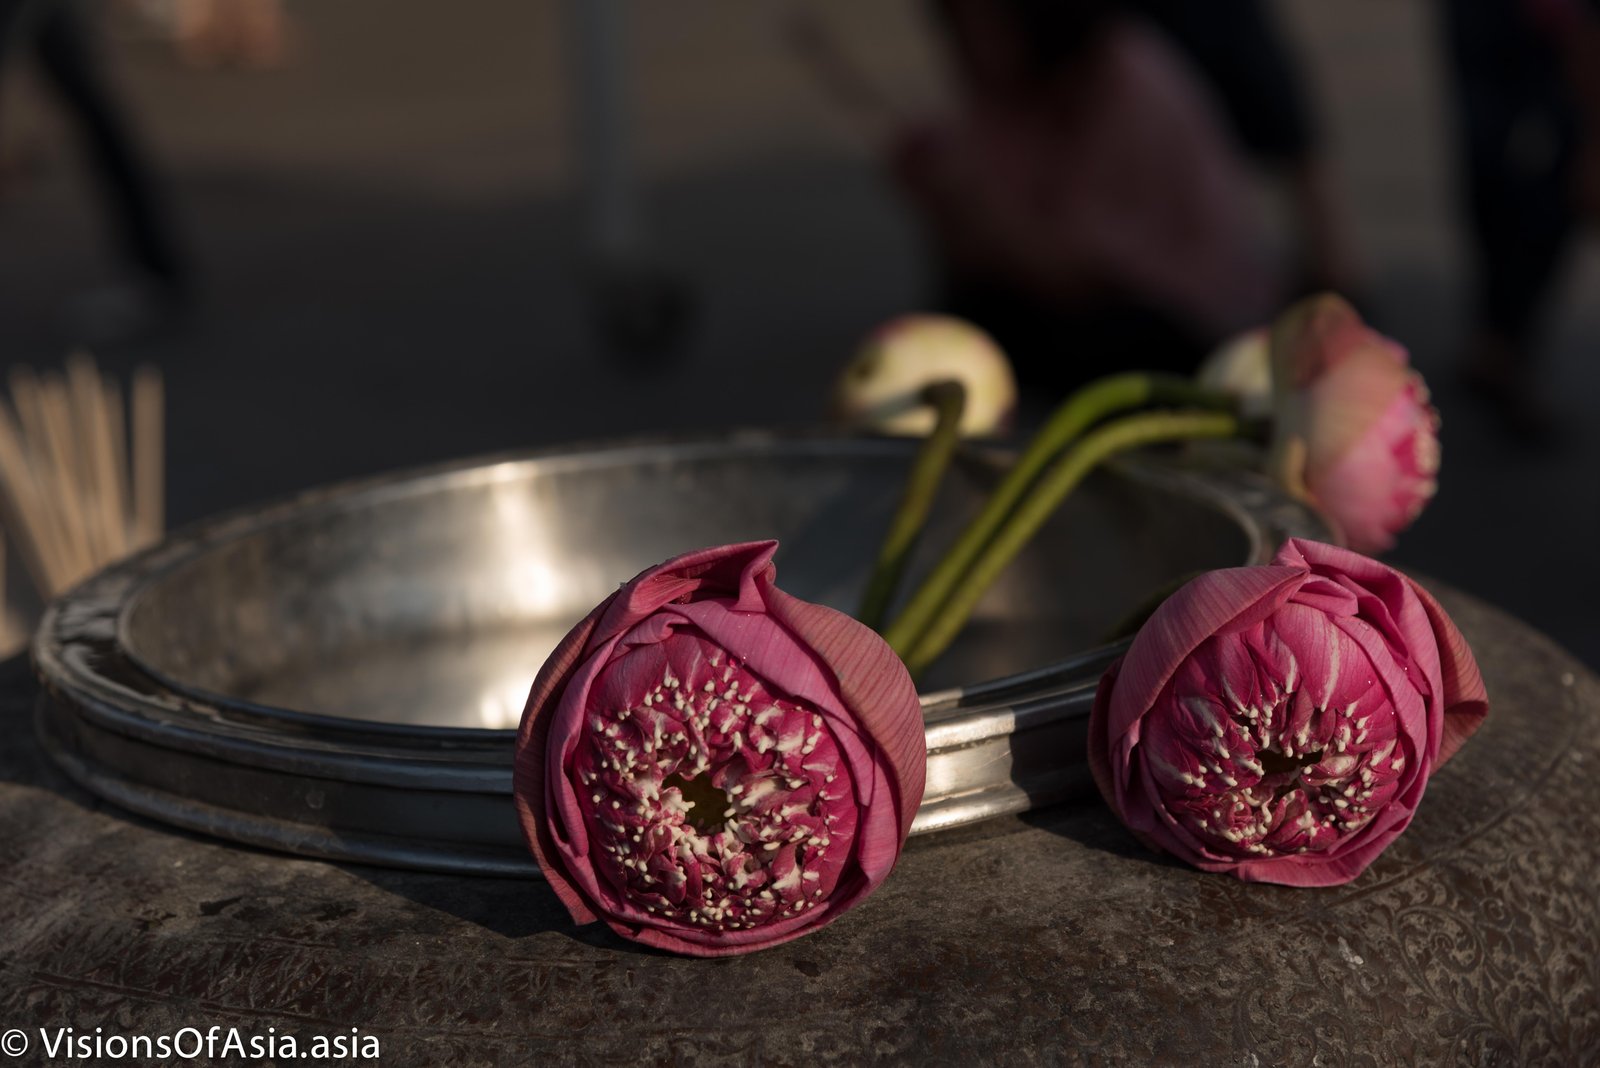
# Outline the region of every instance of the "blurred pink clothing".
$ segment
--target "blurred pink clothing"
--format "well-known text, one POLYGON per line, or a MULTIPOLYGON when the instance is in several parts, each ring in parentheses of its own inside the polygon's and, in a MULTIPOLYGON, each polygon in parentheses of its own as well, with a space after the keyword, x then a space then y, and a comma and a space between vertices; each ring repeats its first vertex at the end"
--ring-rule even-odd
POLYGON ((1047 304, 1076 309, 1110 297, 1164 310, 1205 333, 1220 336, 1268 318, 1276 296, 1252 211, 1248 178, 1202 87, 1177 54, 1141 23, 1121 19, 1107 28, 1090 52, 1032 97, 972 101, 967 113, 907 131, 896 153, 897 174, 921 210, 954 275, 1021 289, 1047 304))
POLYGON ((1593 12, 1583 0, 1525 0, 1523 6, 1534 23, 1549 32, 1560 34, 1593 18, 1593 12))

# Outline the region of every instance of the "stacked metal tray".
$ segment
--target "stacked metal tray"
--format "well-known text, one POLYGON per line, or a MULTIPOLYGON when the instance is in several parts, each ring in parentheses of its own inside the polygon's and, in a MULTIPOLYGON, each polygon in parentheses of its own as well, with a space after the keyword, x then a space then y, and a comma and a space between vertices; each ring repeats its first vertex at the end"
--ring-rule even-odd
MULTIPOLYGON (((534 874, 511 807, 512 741, 526 692, 545 655, 589 608, 643 568, 704 545, 777 537, 779 584, 801 598, 853 609, 915 447, 905 440, 741 434, 691 440, 633 442, 479 459, 337 487, 193 527, 93 577, 50 606, 34 639, 33 658, 45 688, 36 723, 49 752, 81 785, 130 810, 192 830, 293 853, 425 869, 508 875, 534 874)), ((1107 627, 1164 583, 1195 570, 1265 561, 1285 536, 1327 536, 1318 517, 1233 460, 1193 450, 1118 464, 1092 476, 983 600, 972 624, 931 673, 923 697, 929 748, 928 790, 913 833, 938 830, 1073 797, 1089 786, 1082 758, 1084 723, 1096 679, 1121 647, 1100 643, 1107 627)), ((972 448, 957 461, 923 543, 924 562, 955 535, 1007 460, 1001 449, 972 448)))

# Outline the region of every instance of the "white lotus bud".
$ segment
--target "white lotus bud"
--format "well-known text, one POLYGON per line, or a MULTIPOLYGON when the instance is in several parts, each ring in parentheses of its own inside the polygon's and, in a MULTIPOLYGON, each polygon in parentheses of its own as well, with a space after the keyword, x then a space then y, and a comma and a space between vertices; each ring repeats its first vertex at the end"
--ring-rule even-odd
POLYGON ((873 331, 855 358, 844 368, 835 388, 834 406, 837 417, 851 426, 916 437, 932 431, 936 415, 921 399, 921 390, 937 381, 955 380, 966 389, 966 402, 960 425, 962 436, 986 436, 1006 432, 1016 407, 1017 393, 1015 378, 1007 357, 986 333, 964 320, 942 315, 914 314, 893 319, 873 331))
POLYGON ((1239 398, 1241 414, 1255 419, 1272 414, 1273 402, 1269 328, 1262 327, 1243 332, 1226 341, 1203 360, 1195 376, 1196 383, 1204 388, 1239 398))

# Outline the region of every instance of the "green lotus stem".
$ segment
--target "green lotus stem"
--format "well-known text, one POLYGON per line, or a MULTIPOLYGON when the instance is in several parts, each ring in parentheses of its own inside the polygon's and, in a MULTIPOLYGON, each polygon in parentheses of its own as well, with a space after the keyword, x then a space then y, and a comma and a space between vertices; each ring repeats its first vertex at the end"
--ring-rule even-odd
POLYGON ((1006 475, 980 512, 915 592, 898 618, 882 633, 896 651, 910 649, 929 628, 954 589, 1040 475, 1070 444, 1089 428, 1111 414, 1152 405, 1232 411, 1236 402, 1229 396, 1199 388, 1188 378, 1139 372, 1108 376, 1080 388, 1057 408, 1006 475))
POLYGON ((966 389, 959 381, 945 380, 924 387, 920 395, 922 403, 935 408, 936 426, 920 447, 902 498, 881 547, 858 613, 859 620, 875 630, 879 630, 922 529, 959 440, 959 428, 966 403, 966 389))
POLYGON ((1183 411, 1140 413, 1111 422, 1089 433, 1040 478, 1036 486, 999 528, 949 594, 926 630, 908 647, 893 646, 915 677, 943 652, 967 621, 981 596, 1047 520, 1065 498, 1094 467, 1113 455, 1146 445, 1183 440, 1233 437, 1242 427, 1238 417, 1224 413, 1183 411))

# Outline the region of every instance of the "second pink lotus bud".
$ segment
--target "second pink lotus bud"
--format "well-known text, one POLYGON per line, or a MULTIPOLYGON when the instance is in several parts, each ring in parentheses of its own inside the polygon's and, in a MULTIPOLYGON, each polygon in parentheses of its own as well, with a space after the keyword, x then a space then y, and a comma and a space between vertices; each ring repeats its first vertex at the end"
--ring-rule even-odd
POLYGON ((1159 608, 1102 680, 1090 718, 1089 760, 1098 787, 1117 815, 1143 842, 1205 871, 1231 874, 1245 880, 1305 886, 1335 886, 1357 877, 1411 822, 1431 776, 1483 722, 1488 700, 1472 653, 1442 607, 1414 581, 1377 561, 1338 547, 1294 539, 1284 546, 1271 566, 1216 570, 1191 581, 1159 608))
POLYGON ((1436 491, 1440 463, 1439 420, 1421 376, 1409 366, 1405 348, 1366 325, 1344 299, 1329 294, 1304 300, 1287 311, 1274 326, 1271 339, 1275 408, 1273 463, 1280 480, 1323 510, 1351 548, 1371 553, 1392 548, 1396 534, 1413 522, 1436 491))

